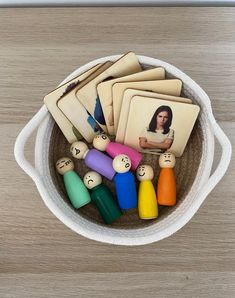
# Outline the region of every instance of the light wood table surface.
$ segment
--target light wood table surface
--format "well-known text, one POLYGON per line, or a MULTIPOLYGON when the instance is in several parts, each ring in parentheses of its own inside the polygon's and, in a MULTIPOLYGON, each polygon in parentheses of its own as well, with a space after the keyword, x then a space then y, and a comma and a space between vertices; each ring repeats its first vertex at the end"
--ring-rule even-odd
MULTIPOLYGON (((235 297, 235 232, 235 162, 234 157, 225 177, 215 188, 190 222, 178 232, 169 238, 150 245, 134 247, 123 247, 104 244, 89 240, 73 232, 65 226, 45 207, 32 180, 19 168, 14 159, 13 150, 16 137, 23 127, 41 107, 44 95, 54 88, 71 72, 79 66, 93 59, 104 56, 132 51, 164 60, 183 70, 197 82, 210 96, 215 116, 234 146, 235 140, 235 8, 47 8, 33 9, 0 9, 0 131, 1 135, 0 208, 0 298, 19 297, 135 297, 235 297)), ((27 156, 33 160, 34 139, 27 145, 27 156)), ((217 144, 215 161, 219 161, 220 151, 217 144)))

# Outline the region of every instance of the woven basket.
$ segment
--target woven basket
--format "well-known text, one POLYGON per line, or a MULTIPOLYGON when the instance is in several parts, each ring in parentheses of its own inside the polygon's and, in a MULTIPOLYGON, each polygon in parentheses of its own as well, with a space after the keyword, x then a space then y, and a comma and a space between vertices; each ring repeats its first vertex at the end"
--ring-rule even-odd
MULTIPOLYGON (((69 144, 44 105, 24 128, 19 135, 15 144, 15 156, 17 161, 22 168, 34 181, 47 207, 66 225, 76 232, 88 238, 103 242, 124 245, 140 245, 157 241, 169 236, 178 230, 190 220, 210 192, 225 174, 231 158, 231 144, 213 117, 210 101, 206 94, 192 79, 176 68, 165 62, 145 56, 138 56, 140 63, 144 69, 160 66, 164 67, 168 78, 178 78, 182 80, 183 84, 182 96, 190 98, 202 108, 182 157, 177 159, 175 170, 177 185, 177 204, 173 207, 160 207, 158 220, 145 221, 138 218, 137 210, 126 211, 120 219, 110 226, 104 225, 95 207, 90 204, 78 210, 74 209, 67 198, 62 178, 55 170, 55 163, 62 156, 72 156, 69 152, 69 144), (38 126, 35 148, 35 168, 31 166, 24 156, 24 147, 27 140, 38 126), (214 134, 222 147, 222 156, 217 168, 211 177, 210 174, 214 156, 214 134)), ((95 60, 79 68, 66 78, 61 84, 66 82, 86 71, 97 64, 108 60, 115 61, 122 55, 116 55, 95 60)), ((151 164, 155 170, 155 185, 159 173, 158 156, 144 153, 143 163, 151 164)), ((81 177, 89 170, 82 160, 75 160, 75 169, 81 177)), ((114 191, 113 183, 103 178, 104 183, 114 191)))

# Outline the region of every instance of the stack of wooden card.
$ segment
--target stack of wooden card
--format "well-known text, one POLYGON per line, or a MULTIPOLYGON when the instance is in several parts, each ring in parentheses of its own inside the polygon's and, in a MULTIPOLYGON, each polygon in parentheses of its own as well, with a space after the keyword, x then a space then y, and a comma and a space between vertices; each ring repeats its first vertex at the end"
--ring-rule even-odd
POLYGON ((178 79, 167 79, 164 68, 160 67, 144 70, 142 68, 135 53, 129 52, 115 62, 107 62, 96 66, 76 78, 54 90, 45 97, 44 101, 69 143, 72 143, 82 137, 88 142, 92 142, 95 135, 99 132, 103 131, 109 134, 116 136, 116 141, 130 146, 142 152, 146 152, 158 154, 168 150, 177 156, 181 156, 183 152, 200 110, 198 105, 192 104, 191 99, 181 97, 182 82, 178 79))

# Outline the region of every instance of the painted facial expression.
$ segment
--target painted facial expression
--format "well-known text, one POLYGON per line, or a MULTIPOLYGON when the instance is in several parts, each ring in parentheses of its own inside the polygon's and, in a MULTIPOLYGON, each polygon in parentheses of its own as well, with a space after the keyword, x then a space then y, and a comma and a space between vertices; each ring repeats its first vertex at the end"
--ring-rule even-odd
POLYGON ((164 111, 160 112, 157 116, 157 124, 161 126, 164 126, 165 125, 167 121, 169 116, 168 117, 168 113, 167 111, 164 111))
POLYGON ((113 162, 113 166, 114 170, 118 173, 124 173, 129 171, 131 167, 131 161, 130 159, 127 155, 121 154, 119 155, 118 155, 114 158, 113 162))
POLYGON ((152 167, 149 165, 140 165, 137 169, 136 175, 138 180, 140 181, 151 180, 153 179, 154 175, 154 173, 152 167))
POLYGON ((62 175, 66 174, 65 173, 74 169, 74 165, 73 161, 70 158, 64 157, 60 159, 56 162, 56 168, 58 173, 62 175))
POLYGON ((88 147, 84 142, 78 141, 79 142, 75 142, 71 145, 70 150, 70 151, 74 158, 78 159, 82 159, 83 158, 85 153, 88 149, 88 147))
POLYGON ((94 148, 95 148, 100 151, 105 151, 106 149, 106 148, 110 142, 109 138, 108 137, 106 134, 102 133, 103 134, 97 134, 93 140, 93 144, 94 148))
POLYGON ((175 157, 174 154, 170 153, 171 152, 168 152, 161 154, 159 160, 159 164, 161 168, 174 168, 176 160, 175 161, 175 157))
POLYGON ((86 173, 83 179, 83 181, 85 185, 88 189, 91 189, 98 185, 102 183, 102 181, 101 174, 100 176, 97 172, 91 171, 87 173, 86 173))

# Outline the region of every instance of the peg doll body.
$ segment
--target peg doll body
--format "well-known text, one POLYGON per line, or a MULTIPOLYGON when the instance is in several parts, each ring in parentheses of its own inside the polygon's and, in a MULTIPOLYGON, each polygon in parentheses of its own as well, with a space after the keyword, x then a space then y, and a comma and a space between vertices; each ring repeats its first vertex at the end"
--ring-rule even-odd
POLYGON ((158 204, 161 205, 170 206, 174 206, 176 203, 176 182, 173 167, 174 169, 175 163, 175 156, 171 153, 164 153, 160 155, 159 160, 159 164, 161 168, 158 180, 157 188, 157 192, 158 204))
POLYGON ((138 195, 138 207, 139 217, 142 219, 153 219, 158 217, 158 208, 157 199, 154 187, 152 181, 154 174, 152 167, 148 165, 140 165, 137 169, 137 179, 140 181, 138 195))
POLYGON ((71 145, 70 150, 74 158, 79 159, 84 159, 86 165, 93 170, 97 172, 105 177, 110 180, 112 180, 115 174, 115 172, 112 166, 112 159, 106 155, 99 151, 95 149, 91 149, 89 150, 87 145, 83 142, 79 141, 75 142, 71 145))
POLYGON ((100 151, 105 151, 113 158, 114 158, 118 155, 123 154, 127 155, 130 158, 131 162, 131 166, 132 170, 135 170, 138 166, 142 158, 142 156, 139 152, 132 148, 128 146, 121 144, 122 143, 111 142, 107 135, 103 133, 99 134, 97 134, 93 140, 93 147, 100 151))
POLYGON ((63 175, 64 184, 68 195, 71 202, 74 208, 79 208, 89 203, 90 203, 91 199, 89 193, 87 189, 78 175, 74 170, 74 164, 72 160, 69 158, 65 157, 60 159, 56 162, 56 168, 58 173, 62 175, 63 175))
POLYGON ((117 220, 122 214, 122 213, 115 201, 113 197, 112 193, 106 185, 102 184, 102 179, 100 175, 96 172, 92 171, 89 171, 84 177, 83 181, 87 188, 91 190, 91 199, 95 204, 103 220, 106 224, 110 224, 117 220))
POLYGON ((114 178, 115 187, 119 205, 121 209, 129 209, 137 207, 137 197, 135 181, 134 175, 129 171, 131 167, 131 163, 130 158, 126 155, 122 154, 117 156, 116 156, 113 161, 113 167, 117 173, 114 178))

